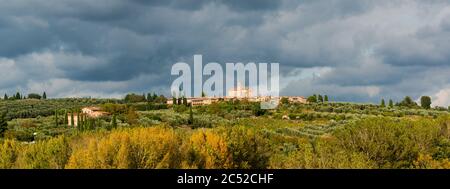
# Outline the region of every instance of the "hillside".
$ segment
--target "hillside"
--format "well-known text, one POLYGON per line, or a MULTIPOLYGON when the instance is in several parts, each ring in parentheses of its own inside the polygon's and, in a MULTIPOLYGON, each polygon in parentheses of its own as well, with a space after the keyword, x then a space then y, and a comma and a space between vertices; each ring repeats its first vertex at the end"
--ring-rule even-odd
POLYGON ((434 109, 427 110, 417 107, 410 108, 401 106, 385 107, 369 104, 336 103, 284 104, 273 110, 260 110, 258 104, 243 101, 237 102, 221 102, 206 106, 197 106, 192 108, 182 105, 167 107, 151 103, 129 103, 101 100, 76 104, 66 100, 34 101, 8 101, 8 107, 21 106, 20 110, 27 111, 34 109, 28 105, 57 109, 57 115, 41 111, 42 115, 28 118, 15 118, 8 121, 8 128, 3 134, 0 146, 0 168, 246 168, 250 169, 269 168, 450 168, 450 116, 447 111, 434 109), (80 107, 96 105, 112 114, 91 120, 83 126, 69 127, 64 115, 80 107))

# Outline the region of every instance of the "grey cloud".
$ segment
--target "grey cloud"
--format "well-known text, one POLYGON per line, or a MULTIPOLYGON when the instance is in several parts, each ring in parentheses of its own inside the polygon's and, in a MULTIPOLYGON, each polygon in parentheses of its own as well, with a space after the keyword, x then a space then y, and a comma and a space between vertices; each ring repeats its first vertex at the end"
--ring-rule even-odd
POLYGON ((70 95, 64 85, 74 84, 79 86, 75 94, 116 94, 129 91, 141 92, 151 90, 162 90, 165 94, 171 82, 170 69, 172 64, 179 61, 191 63, 193 54, 203 54, 204 62, 280 62, 282 75, 291 78, 282 94, 309 94, 323 92, 334 94, 337 100, 376 101, 381 97, 388 96, 399 98, 404 95, 419 96, 425 94, 431 95, 449 86, 448 66, 450 61, 450 21, 449 1, 361 1, 337 0, 299 1, 289 0, 275 1, 269 0, 247 1, 228 0, 202 1, 186 1, 158 0, 152 1, 132 0, 126 1, 112 0, 89 1, 57 0, 30 0, 0 1, 0 60, 0 67, 11 70, 8 78, 0 82, 0 92, 14 92, 18 89, 28 91, 49 88, 55 96, 70 95), (302 78, 292 70, 312 67, 327 67, 331 70, 312 80, 302 78), (41 58, 46 56, 52 58, 48 60, 41 58), (46 69, 52 73, 42 73, 46 69))

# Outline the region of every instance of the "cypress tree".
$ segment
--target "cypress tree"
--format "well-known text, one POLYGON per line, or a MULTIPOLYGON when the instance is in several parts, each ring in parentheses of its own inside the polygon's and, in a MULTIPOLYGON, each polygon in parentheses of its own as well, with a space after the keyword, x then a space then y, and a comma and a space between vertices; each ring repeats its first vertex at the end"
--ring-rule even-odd
POLYGON ((80 124, 80 114, 81 113, 77 112, 77 128, 80 124))
POLYGON ((4 100, 8 100, 8 96, 5 92, 4 96, 4 100))
POLYGON ((189 117, 188 124, 193 124, 194 121, 192 108, 192 104, 191 103, 189 107, 190 107, 189 117))
POLYGON ((328 96, 326 94, 324 97, 324 101, 327 102, 329 101, 328 96))
POLYGON ((43 98, 44 100, 47 99, 47 96, 45 91, 44 91, 42 96, 42 100, 43 98))
POLYGON ((88 119, 86 114, 84 114, 83 118, 84 116, 83 121, 83 125, 82 129, 85 130, 88 124, 88 119))
POLYGON ((393 108, 394 104, 393 105, 393 100, 391 98, 389 101, 389 107, 392 108, 393 108))
POLYGON ((63 124, 67 126, 68 124, 68 117, 67 110, 64 110, 64 123, 63 124))
POLYGON ((385 107, 385 100, 383 99, 382 98, 380 106, 383 107, 385 107))
POLYGON ((187 98, 185 97, 183 97, 183 105, 188 106, 187 98))
POLYGON ((147 96, 147 101, 149 102, 153 102, 153 101, 151 93, 148 93, 147 96))
POLYGON ((115 113, 112 118, 112 120, 111 124, 112 128, 117 128, 117 122, 116 118, 117 120, 115 113))
POLYGON ((318 97, 318 102, 324 102, 324 100, 322 96, 322 95, 319 94, 318 97))
POLYGON ((82 131, 85 123, 84 124, 85 120, 84 122, 84 116, 85 115, 81 114, 78 126, 78 128, 77 126, 78 130, 82 131))
POLYGON ((75 127, 74 122, 74 112, 72 109, 71 114, 71 126, 74 127, 75 127))

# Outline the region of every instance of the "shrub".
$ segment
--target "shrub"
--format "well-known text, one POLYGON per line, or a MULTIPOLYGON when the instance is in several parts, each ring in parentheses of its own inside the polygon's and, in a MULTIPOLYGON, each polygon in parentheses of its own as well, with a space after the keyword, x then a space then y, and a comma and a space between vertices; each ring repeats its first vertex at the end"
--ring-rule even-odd
POLYGON ((14 140, 4 140, 0 145, 0 167, 1 169, 5 169, 14 168, 17 157, 19 154, 21 150, 20 144, 14 140))
POLYGON ((115 130, 104 137, 95 136, 91 138, 85 138, 83 143, 74 147, 74 151, 68 163, 68 168, 156 168, 180 168, 182 158, 179 147, 180 143, 180 139, 173 129, 162 127, 152 127, 148 128, 142 128, 115 130))
POLYGON ((33 144, 29 144, 26 146, 18 157, 18 161, 19 167, 24 168, 37 168, 43 169, 50 168, 63 169, 67 162, 70 155, 70 149, 69 144, 67 140, 64 136, 60 136, 46 141, 39 141, 33 144))

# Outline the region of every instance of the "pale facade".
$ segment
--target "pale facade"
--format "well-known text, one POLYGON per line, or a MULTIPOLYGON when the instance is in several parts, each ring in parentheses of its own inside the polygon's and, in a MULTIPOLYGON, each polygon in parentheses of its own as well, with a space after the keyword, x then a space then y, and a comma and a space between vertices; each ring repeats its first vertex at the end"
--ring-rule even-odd
POLYGON ((71 126, 77 127, 79 122, 79 120, 77 120, 83 116, 86 116, 90 118, 97 118, 103 116, 108 115, 108 112, 101 111, 101 108, 97 107, 84 107, 86 108, 82 108, 81 111, 80 115, 77 113, 73 113, 73 116, 72 115, 72 113, 67 114, 68 127, 69 126, 71 126), (72 117, 73 117, 73 121, 74 123, 72 126, 72 117))
MULTIPOLYGON (((76 127, 78 126, 78 115, 77 113, 73 113, 73 120, 74 124, 73 126, 76 127)), ((66 115, 68 116, 67 121, 68 119, 68 126, 72 126, 72 119, 72 115, 70 114, 66 115)))
MULTIPOLYGON (((251 102, 267 102, 273 100, 281 100, 281 98, 287 98, 290 103, 307 103, 307 99, 305 97, 301 96, 292 96, 274 97, 266 96, 252 97, 246 98, 248 97, 230 97, 228 96, 223 98, 213 97, 201 97, 187 98, 187 102, 188 104, 192 104, 194 106, 205 105, 209 105, 213 103, 218 102, 221 98, 225 101, 236 100, 247 100, 251 102)), ((171 99, 166 101, 168 105, 173 105, 173 100, 171 99)))
POLYGON ((294 103, 307 103, 307 99, 305 97, 301 96, 284 96, 284 98, 287 98, 289 102, 294 103))
MULTIPOLYGON (((281 97, 261 96, 253 96, 253 92, 250 88, 242 87, 240 83, 239 82, 237 87, 228 91, 228 96, 222 97, 224 98, 214 97, 197 97, 187 98, 187 100, 188 104, 192 104, 194 106, 204 105, 208 105, 219 101, 219 99, 223 99, 225 101, 236 100, 234 99, 241 100, 247 100, 251 102, 267 102, 275 100, 281 100, 281 98, 287 98, 289 102, 294 103, 307 103, 307 99, 305 97, 301 96, 285 96, 281 97)), ((168 105, 173 105, 173 99, 168 99, 167 102, 168 105)))
POLYGON ((253 92, 250 88, 242 87, 241 84, 238 83, 238 86, 234 89, 232 89, 228 91, 228 96, 226 97, 232 98, 236 97, 237 98, 251 98, 253 96, 253 92))
POLYGON ((84 107, 86 108, 82 108, 82 110, 81 110, 83 114, 87 115, 89 117, 95 118, 107 115, 108 113, 100 110, 102 109, 98 107, 84 107))

